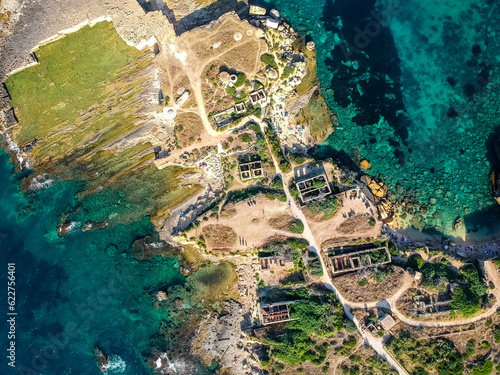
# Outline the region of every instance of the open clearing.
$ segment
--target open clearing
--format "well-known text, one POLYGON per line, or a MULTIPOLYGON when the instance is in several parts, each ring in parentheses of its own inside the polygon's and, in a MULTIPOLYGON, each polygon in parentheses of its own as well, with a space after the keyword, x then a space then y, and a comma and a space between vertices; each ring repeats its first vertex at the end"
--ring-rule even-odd
POLYGON ((335 243, 347 242, 355 239, 376 238, 379 236, 381 224, 378 221, 373 227, 369 225, 369 219, 373 217, 376 209, 371 202, 362 196, 360 197, 358 190, 355 198, 350 198, 349 191, 338 196, 339 204, 337 212, 333 218, 328 220, 319 220, 316 215, 308 210, 303 210, 309 222, 310 227, 317 241, 321 248, 325 248, 335 243))
POLYGON ((205 234, 207 247, 209 251, 217 249, 227 252, 243 251, 260 247, 268 243, 271 237, 283 235, 292 237, 296 236, 286 228, 280 230, 275 228, 276 223, 290 222, 293 218, 287 203, 276 200, 270 200, 261 194, 252 198, 236 203, 228 204, 223 210, 218 217, 212 217, 202 223, 196 231, 197 235, 205 234), (232 239, 233 232, 236 240, 228 242, 228 233, 232 239), (208 233, 215 228, 220 229, 214 232, 208 233), (229 247, 229 242, 234 244, 229 247))
MULTIPOLYGON (((371 302, 383 300, 388 298, 395 294, 403 285, 403 276, 399 273, 402 269, 398 267, 394 267, 395 271, 388 276, 377 282, 377 268, 366 269, 333 278, 333 282, 343 296, 348 300, 354 302, 371 302)), ((388 267, 381 267, 382 270, 388 267)))

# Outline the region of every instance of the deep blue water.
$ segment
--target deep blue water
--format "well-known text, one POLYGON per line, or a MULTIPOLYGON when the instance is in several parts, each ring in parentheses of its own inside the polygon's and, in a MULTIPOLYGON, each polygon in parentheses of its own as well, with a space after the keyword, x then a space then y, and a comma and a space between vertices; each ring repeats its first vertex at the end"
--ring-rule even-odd
POLYGON ((60 240, 55 232, 60 214, 69 205, 74 204, 75 194, 82 187, 76 182, 61 182, 28 198, 20 194, 14 170, 5 153, 0 152, 0 275, 1 293, 0 313, 3 317, 0 332, 2 351, 0 362, 0 374, 100 374, 91 351, 96 344, 103 348, 119 366, 108 374, 145 374, 150 372, 144 365, 143 355, 147 354, 162 319, 169 319, 166 310, 153 309, 150 293, 155 291, 159 285, 182 283, 185 279, 180 273, 177 258, 156 257, 150 260, 138 261, 127 254, 134 239, 155 233, 148 218, 127 226, 118 226, 108 229, 71 233, 60 240), (8 368, 6 355, 8 346, 7 299, 8 263, 15 263, 16 291, 16 369, 8 368))
POLYGON ((317 156, 334 158, 346 165, 346 159, 353 161, 352 166, 358 169, 360 160, 367 158, 373 167, 365 173, 382 179, 394 194, 390 198, 395 201, 407 198, 411 204, 401 208, 398 216, 400 225, 441 233, 453 237, 464 237, 476 239, 499 236, 500 211, 492 196, 492 185, 488 177, 492 168, 498 171, 500 164, 490 156, 500 153, 493 149, 492 137, 498 138, 499 123, 496 112, 499 106, 500 80, 499 3, 491 0, 267 0, 261 0, 261 4, 276 7, 297 31, 310 37, 316 43, 317 69, 323 96, 340 121, 340 127, 315 151, 317 156), (463 218, 466 231, 454 232, 453 223, 458 216, 463 218))
MULTIPOLYGON (((298 31, 313 38, 317 48, 318 72, 324 96, 345 130, 333 133, 319 151, 330 156, 346 155, 352 158, 367 158, 373 164, 368 173, 384 180, 400 199, 406 196, 428 209, 425 215, 416 208, 406 212, 407 224, 420 228, 433 228, 443 233, 449 233, 456 216, 463 216, 468 230, 487 228, 480 235, 495 235, 500 212, 492 198, 488 176, 491 166, 491 137, 500 124, 497 119, 499 79, 498 4, 489 0, 432 0, 391 2, 387 0, 271 0, 298 31)), ((176 258, 157 258, 138 262, 127 253, 135 239, 155 232, 147 217, 129 225, 85 232, 77 231, 59 239, 55 231, 62 212, 76 203, 75 195, 83 187, 78 181, 60 182, 50 188, 26 197, 19 193, 18 178, 6 155, 0 152, 0 273, 1 293, 0 314, 4 315, 0 329, 2 353, 0 373, 42 374, 100 374, 91 351, 97 343, 121 366, 108 373, 147 374, 144 359, 163 319, 168 319, 166 311, 153 309, 150 293, 160 285, 184 282, 176 258), (8 368, 7 263, 16 264, 16 369, 8 368)))

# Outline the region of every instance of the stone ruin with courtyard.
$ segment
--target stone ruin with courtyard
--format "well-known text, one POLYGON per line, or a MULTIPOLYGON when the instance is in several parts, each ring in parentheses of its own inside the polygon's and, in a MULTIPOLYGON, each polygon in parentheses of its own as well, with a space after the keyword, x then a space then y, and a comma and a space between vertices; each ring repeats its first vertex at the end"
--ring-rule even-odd
POLYGON ((240 159, 239 167, 240 177, 242 181, 250 180, 251 179, 262 178, 264 174, 263 171, 262 160, 251 160, 255 158, 251 157, 244 161, 240 159))
POLYGON ((333 276, 336 276, 350 272, 375 266, 386 264, 391 262, 391 255, 386 244, 386 246, 367 249, 343 254, 335 255, 329 257, 329 265, 333 276))
POLYGON ((326 173, 319 175, 313 176, 297 182, 296 185, 300 198, 300 203, 303 205, 315 200, 319 200, 324 198, 332 193, 326 173))
POLYGON ((279 323, 294 320, 290 318, 289 305, 297 301, 285 301, 271 304, 262 304, 260 307, 260 321, 261 325, 266 325, 275 323, 279 323))
POLYGON ((259 257, 260 267, 261 271, 272 271, 289 270, 294 268, 293 257, 290 253, 287 253, 282 255, 273 254, 267 256, 259 257))

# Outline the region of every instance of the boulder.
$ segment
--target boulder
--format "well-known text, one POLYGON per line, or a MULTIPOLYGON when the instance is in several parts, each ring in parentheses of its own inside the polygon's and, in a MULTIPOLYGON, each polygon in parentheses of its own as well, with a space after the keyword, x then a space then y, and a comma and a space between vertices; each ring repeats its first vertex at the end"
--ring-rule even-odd
POLYGON ((277 79, 278 77, 278 72, 273 68, 269 68, 268 73, 269 78, 273 79, 277 79))
POLYGON ((164 291, 158 291, 157 296, 158 301, 162 301, 167 300, 168 297, 166 292, 164 291))
POLYGON ((226 84, 229 83, 230 79, 230 74, 226 71, 222 71, 219 75, 219 79, 220 79, 222 83, 226 84))
POLYGON ((367 175, 363 175, 362 177, 361 175, 360 181, 363 183, 368 186, 372 180, 372 178, 371 177, 367 175))
POLYGON ((178 298, 176 299, 175 300, 175 307, 177 310, 181 310, 183 307, 183 303, 182 299, 178 298))

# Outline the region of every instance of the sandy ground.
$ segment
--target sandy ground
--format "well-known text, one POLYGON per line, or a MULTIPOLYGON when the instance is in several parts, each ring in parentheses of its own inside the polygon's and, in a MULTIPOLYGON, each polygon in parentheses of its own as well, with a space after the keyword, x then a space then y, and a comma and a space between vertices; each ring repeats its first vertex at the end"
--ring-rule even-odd
MULTIPOLYGON (((261 247, 270 241, 272 237, 284 235, 292 237, 297 236, 285 229, 287 223, 293 219, 292 215, 287 202, 281 202, 277 200, 272 201, 261 195, 255 197, 233 204, 227 205, 217 218, 211 218, 207 221, 204 221, 192 234, 198 236, 203 233, 204 228, 210 225, 218 225, 230 228, 234 231, 236 238, 233 245, 227 250, 236 251, 247 251, 252 249, 261 247)), ((220 248, 216 241, 209 244, 207 240, 207 246, 209 250, 216 248, 220 248)))
POLYGON ((373 277, 373 269, 367 269, 333 278, 333 283, 345 297, 347 299, 354 302, 370 302, 377 301, 389 298, 403 286, 404 277, 402 276, 405 271, 399 267, 394 267, 394 273, 386 278, 379 284, 377 284, 373 277), (358 282, 366 278, 368 280, 369 284, 363 287, 358 285, 358 282))
POLYGON ((338 211, 332 219, 325 221, 317 221, 309 220, 309 224, 318 244, 323 248, 327 247, 335 243, 341 243, 360 238, 375 238, 379 237, 381 229, 381 223, 377 221, 376 225, 372 228, 368 224, 369 217, 377 217, 372 214, 376 213, 376 207, 357 190, 357 198, 350 198, 350 190, 339 196, 339 206, 338 211))

